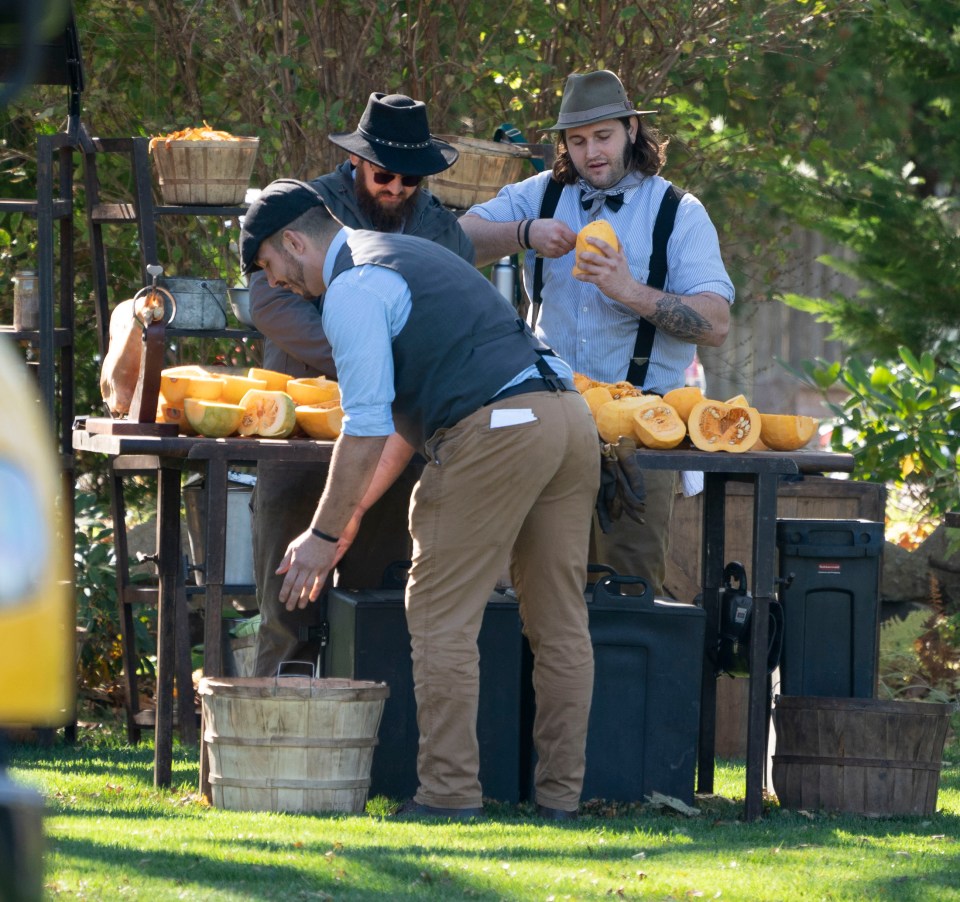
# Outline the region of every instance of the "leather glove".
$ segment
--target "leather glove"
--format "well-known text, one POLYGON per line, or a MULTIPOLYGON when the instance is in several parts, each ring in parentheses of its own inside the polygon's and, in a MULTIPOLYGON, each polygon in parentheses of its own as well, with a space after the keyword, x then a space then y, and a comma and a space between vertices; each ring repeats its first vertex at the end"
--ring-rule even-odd
POLYGON ((645 510, 645 492, 642 473, 636 459, 636 442, 622 436, 617 444, 601 444, 601 481, 597 501, 598 520, 603 533, 609 532, 613 523, 625 514, 638 523, 644 523, 642 515, 645 510))

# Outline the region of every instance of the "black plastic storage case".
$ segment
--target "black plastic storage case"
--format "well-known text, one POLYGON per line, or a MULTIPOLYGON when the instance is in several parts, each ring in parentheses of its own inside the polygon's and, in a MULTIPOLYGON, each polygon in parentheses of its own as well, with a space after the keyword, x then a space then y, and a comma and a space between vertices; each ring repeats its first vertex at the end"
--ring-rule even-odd
MULTIPOLYGON (((406 624, 403 590, 332 590, 327 597, 329 640, 326 655, 326 676, 387 682, 391 693, 385 704, 371 770, 370 796, 381 795, 396 799, 410 798, 417 790, 416 760, 419 735, 417 726, 409 632, 406 624)), ((480 779, 485 797, 512 803, 520 802, 521 773, 520 752, 520 722, 522 637, 517 600, 511 595, 494 593, 487 605, 478 641, 480 656, 480 693, 477 730, 480 749, 480 779)))
POLYGON ((698 606, 653 598, 650 588, 641 596, 619 594, 621 583, 643 581, 636 578, 613 576, 599 580, 588 600, 589 624, 595 659, 595 681, 587 741, 586 770, 582 799, 600 798, 611 801, 641 802, 654 791, 689 803, 693 803, 706 620, 705 610, 698 606))
POLYGON ((779 594, 784 614, 784 640, 780 669, 780 691, 783 695, 852 698, 875 697, 878 663, 879 623, 879 581, 884 532, 884 523, 864 520, 778 519, 777 525, 778 572, 781 580, 779 594))

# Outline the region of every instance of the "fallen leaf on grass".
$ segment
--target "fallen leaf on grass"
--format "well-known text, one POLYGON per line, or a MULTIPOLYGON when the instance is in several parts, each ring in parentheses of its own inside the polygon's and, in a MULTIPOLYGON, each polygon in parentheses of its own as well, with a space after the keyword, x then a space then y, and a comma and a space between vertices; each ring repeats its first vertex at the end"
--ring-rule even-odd
POLYGON ((681 814, 692 817, 700 816, 701 812, 696 808, 691 806, 676 798, 665 795, 656 791, 645 797, 652 806, 660 808, 669 808, 676 811, 681 814))

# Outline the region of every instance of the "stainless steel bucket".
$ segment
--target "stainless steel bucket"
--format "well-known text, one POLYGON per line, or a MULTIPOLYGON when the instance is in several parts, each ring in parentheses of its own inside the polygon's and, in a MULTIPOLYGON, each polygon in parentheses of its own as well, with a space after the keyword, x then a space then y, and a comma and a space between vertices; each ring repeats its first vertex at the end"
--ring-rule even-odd
POLYGON ((173 328, 196 330, 224 330, 227 326, 227 285, 224 279, 179 278, 162 278, 158 283, 172 294, 176 303, 176 314, 168 324, 173 328))
MULTIPOLYGON (((253 487, 246 484, 230 482, 228 486, 227 502, 225 560, 224 584, 228 586, 249 586, 255 584, 253 565, 252 520, 249 504, 253 487)), ((184 485, 183 494, 190 562, 197 585, 205 585, 205 569, 206 509, 205 488, 202 482, 184 485)))

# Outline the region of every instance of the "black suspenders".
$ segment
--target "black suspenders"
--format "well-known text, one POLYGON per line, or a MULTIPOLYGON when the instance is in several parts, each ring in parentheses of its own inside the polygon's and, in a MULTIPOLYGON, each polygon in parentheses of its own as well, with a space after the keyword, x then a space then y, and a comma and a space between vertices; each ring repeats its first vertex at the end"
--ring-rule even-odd
MULTIPOLYGON (((671 185, 663 196, 654 225, 649 271, 648 286, 660 290, 664 288, 668 269, 667 260, 667 244, 673 229, 677 208, 685 192, 671 185)), ((626 380, 639 387, 643 386, 656 331, 656 327, 650 321, 640 318, 637 336, 631 361, 627 374, 626 380)), ((551 218, 556 210, 564 185, 550 177, 541 205, 539 218, 551 218)), ((541 303, 543 258, 539 257, 535 261, 533 279, 533 322, 535 326, 541 303)))

